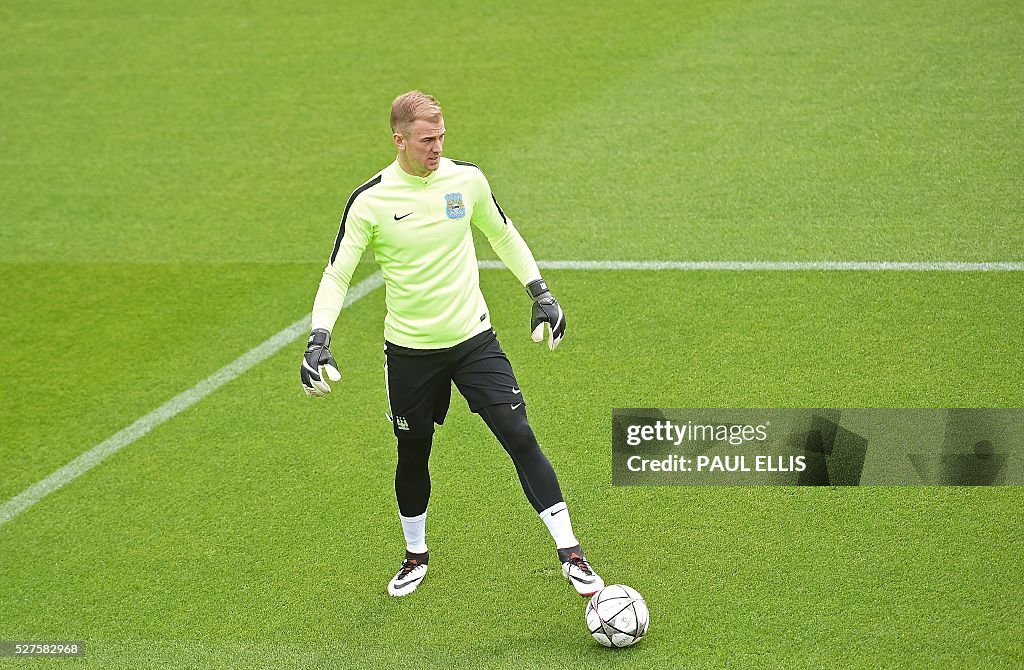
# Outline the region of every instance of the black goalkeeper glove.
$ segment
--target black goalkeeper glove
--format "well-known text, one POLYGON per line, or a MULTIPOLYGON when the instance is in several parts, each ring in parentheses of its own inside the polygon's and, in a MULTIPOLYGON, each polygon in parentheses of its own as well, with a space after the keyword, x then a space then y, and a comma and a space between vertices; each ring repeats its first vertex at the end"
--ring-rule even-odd
POLYGON ((341 375, 336 362, 329 349, 330 337, 330 332, 324 329, 316 329, 311 332, 303 358, 300 370, 301 382, 307 397, 320 397, 332 391, 324 378, 325 376, 333 382, 340 381, 341 375))
POLYGON ((558 302, 551 294, 546 283, 542 278, 530 283, 526 286, 528 293, 534 300, 531 323, 532 338, 534 342, 541 342, 544 336, 545 324, 547 324, 549 350, 554 351, 564 336, 566 327, 566 321, 564 313, 558 302))

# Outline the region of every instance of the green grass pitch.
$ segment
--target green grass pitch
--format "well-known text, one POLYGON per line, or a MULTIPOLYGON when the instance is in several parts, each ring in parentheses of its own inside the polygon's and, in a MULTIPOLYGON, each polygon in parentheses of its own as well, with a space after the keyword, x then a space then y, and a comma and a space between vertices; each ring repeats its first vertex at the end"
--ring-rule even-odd
MULTIPOLYGON (((834 3, 821 0, 581 3, 325 4, 194 2, 12 2, 0 5, 0 505, 308 313, 348 193, 393 158, 386 115, 393 96, 416 87, 436 94, 446 108, 446 155, 478 163, 539 260, 1024 261, 1024 5, 1010 1, 834 3)), ((42 663, 93 668, 1022 668, 1021 489, 1017 488, 613 488, 610 484, 610 412, 612 407, 1020 407, 1024 273, 547 271, 546 276, 569 315, 568 337, 554 355, 528 341, 528 302, 509 272, 484 269, 481 280, 498 332, 530 403, 531 421, 561 480, 577 532, 606 581, 631 584, 645 595, 653 615, 649 637, 631 650, 606 650, 589 639, 581 601, 561 578, 546 531, 523 496, 510 460, 458 396, 433 448, 429 578, 413 597, 390 600, 383 591, 403 551, 392 486, 394 456, 382 380, 383 290, 375 291, 341 314, 334 341, 345 379, 327 399, 306 400, 297 381, 299 340, 0 527, 0 639, 86 640, 87 657, 42 663)), ((24 659, 0 658, 0 668, 39 665, 24 659)))

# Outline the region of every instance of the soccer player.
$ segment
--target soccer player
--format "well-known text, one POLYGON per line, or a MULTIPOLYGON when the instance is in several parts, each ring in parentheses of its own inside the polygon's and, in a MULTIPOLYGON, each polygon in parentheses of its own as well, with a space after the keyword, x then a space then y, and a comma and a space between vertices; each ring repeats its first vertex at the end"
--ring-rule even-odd
POLYGON ((538 443, 527 420, 526 401, 509 362, 497 340, 479 284, 478 264, 472 240, 471 223, 484 233, 493 249, 526 289, 533 301, 531 327, 533 341, 541 342, 547 330, 549 350, 554 350, 565 334, 566 320, 560 305, 550 293, 529 248, 497 202, 482 171, 474 164, 441 157, 446 130, 440 106, 435 97, 413 90, 394 99, 390 119, 397 159, 353 192, 344 209, 336 239, 314 301, 311 333, 299 372, 307 396, 318 397, 330 392, 328 381, 340 381, 340 372, 328 346, 355 268, 366 246, 372 247, 386 286, 385 351, 385 383, 398 454, 395 483, 400 520, 406 543, 405 559, 386 589, 394 597, 415 592, 427 572, 429 554, 425 534, 430 485, 428 464, 435 424, 442 424, 449 408, 452 381, 510 455, 527 498, 550 531, 564 575, 582 596, 589 597, 605 585, 589 564, 574 533, 555 472, 538 443))

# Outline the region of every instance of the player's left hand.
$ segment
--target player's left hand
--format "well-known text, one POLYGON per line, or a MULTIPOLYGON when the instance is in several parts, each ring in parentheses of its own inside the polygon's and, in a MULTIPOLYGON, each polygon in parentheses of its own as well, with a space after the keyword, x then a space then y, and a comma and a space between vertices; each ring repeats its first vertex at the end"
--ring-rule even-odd
POLYGON ((544 330, 548 332, 548 346, 550 351, 554 351, 563 338, 566 330, 566 321, 564 313, 557 300, 551 295, 544 280, 540 279, 527 285, 528 292, 534 300, 531 323, 531 335, 534 342, 541 342, 544 338, 544 330))

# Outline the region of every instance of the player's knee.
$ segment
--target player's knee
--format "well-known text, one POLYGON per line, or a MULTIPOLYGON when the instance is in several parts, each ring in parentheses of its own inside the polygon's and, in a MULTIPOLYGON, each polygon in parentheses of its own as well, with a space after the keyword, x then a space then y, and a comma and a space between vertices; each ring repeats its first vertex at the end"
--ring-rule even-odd
POLYGON ((397 451, 398 453, 398 469, 403 470, 417 470, 426 468, 429 460, 432 438, 420 438, 404 437, 398 439, 397 451))
POLYGON ((507 406, 497 406, 493 414, 495 426, 501 437, 506 449, 518 455, 531 455, 540 452, 540 448, 525 413, 522 409, 514 410, 507 406))

